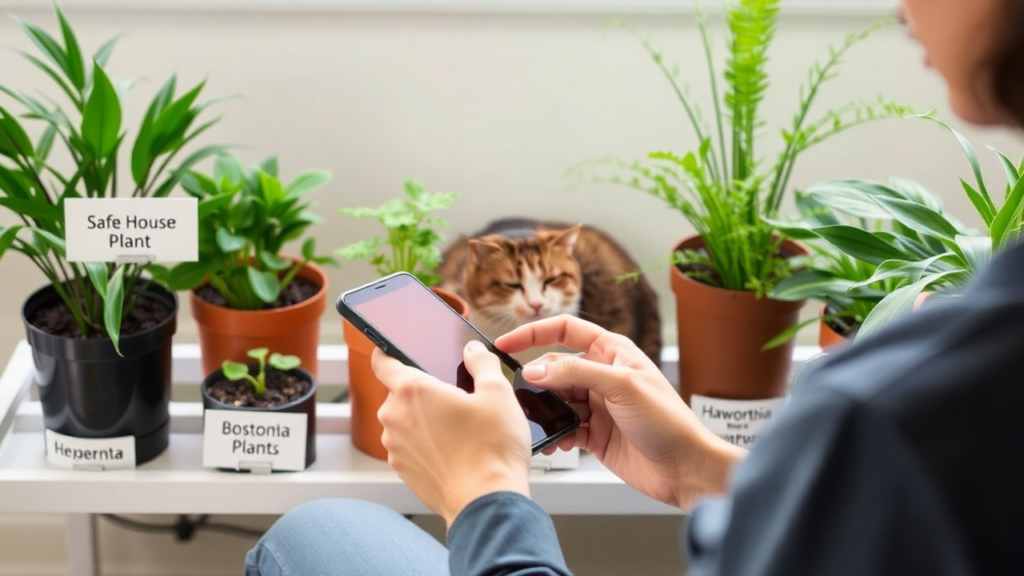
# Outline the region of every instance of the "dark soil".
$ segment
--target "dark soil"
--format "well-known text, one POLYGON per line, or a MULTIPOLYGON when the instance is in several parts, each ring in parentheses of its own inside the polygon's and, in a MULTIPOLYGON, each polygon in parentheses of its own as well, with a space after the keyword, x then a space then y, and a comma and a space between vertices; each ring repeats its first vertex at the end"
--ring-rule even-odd
MULTIPOLYGON (((826 321, 826 324, 837 334, 845 338, 849 338, 856 334, 858 326, 850 325, 853 323, 848 320, 849 319, 843 319, 830 319, 826 321)), ((825 311, 825 315, 837 313, 832 307, 826 307, 825 311)))
MULTIPOLYGON (((699 264, 676 265, 680 271, 695 281, 715 287, 721 287, 722 283, 720 273, 710 266, 699 264)), ((787 259, 797 255, 784 251, 781 246, 776 252, 774 256, 780 259, 787 259)), ((693 248, 693 251, 703 256, 707 256, 709 252, 704 246, 693 248)))
MULTIPOLYGON (((295 277, 281 293, 275 303, 263 306, 265 310, 285 307, 301 303, 315 296, 320 290, 320 286, 303 278, 295 277)), ((196 296, 208 303, 220 307, 229 308, 227 300, 217 289, 209 285, 205 285, 195 290, 196 296)))
POLYGON ((222 376, 207 387, 207 392, 212 398, 228 405, 238 407, 271 408, 290 403, 304 396, 310 391, 312 384, 309 380, 297 374, 289 372, 284 372, 268 367, 266 375, 266 390, 263 397, 257 397, 251 383, 246 380, 234 381, 228 380, 222 376))
MULTIPOLYGON (((42 331, 55 336, 77 339, 100 338, 108 338, 104 330, 96 330, 83 335, 69 308, 62 301, 52 306, 39 309, 29 321, 34 326, 42 331)), ((125 314, 122 320, 120 337, 124 337, 143 332, 158 325, 171 315, 171 309, 158 300, 143 296, 139 298, 133 308, 125 314)))

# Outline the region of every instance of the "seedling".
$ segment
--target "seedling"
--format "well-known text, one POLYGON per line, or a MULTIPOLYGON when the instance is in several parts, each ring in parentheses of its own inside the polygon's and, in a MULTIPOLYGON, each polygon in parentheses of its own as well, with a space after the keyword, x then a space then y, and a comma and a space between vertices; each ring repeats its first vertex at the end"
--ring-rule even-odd
POLYGON ((301 363, 300 357, 275 353, 271 354, 268 348, 258 348, 248 351, 246 355, 258 361, 259 370, 255 377, 249 373, 249 368, 246 364, 230 361, 224 361, 222 365, 223 374, 229 381, 247 380, 251 383, 257 396, 262 397, 266 389, 266 367, 268 363, 272 367, 282 372, 292 370, 299 367, 301 363))

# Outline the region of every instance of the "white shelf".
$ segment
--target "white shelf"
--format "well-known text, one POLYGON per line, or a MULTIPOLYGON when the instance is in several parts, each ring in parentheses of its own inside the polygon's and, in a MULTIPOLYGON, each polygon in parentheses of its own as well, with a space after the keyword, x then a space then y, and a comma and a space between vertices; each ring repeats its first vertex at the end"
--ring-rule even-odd
MULTIPOLYGON (((201 435, 202 409, 199 403, 171 403, 171 445, 162 455, 134 470, 92 472, 50 468, 45 459, 41 405, 26 398, 32 385, 32 356, 28 344, 20 343, 0 377, 0 513, 47 513, 70 514, 118 513, 157 513, 280 514, 303 502, 324 497, 355 497, 379 502, 409 515, 428 512, 384 462, 368 456, 352 446, 349 435, 349 404, 321 403, 317 406, 317 460, 307 471, 266 474, 240 474, 203 468, 201 435)), ((582 454, 576 470, 535 470, 531 480, 533 498, 550 514, 645 515, 681 514, 679 510, 653 501, 631 489, 588 454, 582 454)), ((347 378, 347 354, 344 346, 321 346, 318 382, 325 384, 344 384, 347 378)), ((173 371, 177 385, 194 385, 201 380, 197 345, 175 345, 173 371)), ((676 369, 674 349, 666 349, 663 370, 674 382, 676 369)), ((798 348, 796 358, 798 362, 818 352, 816 347, 798 348)))

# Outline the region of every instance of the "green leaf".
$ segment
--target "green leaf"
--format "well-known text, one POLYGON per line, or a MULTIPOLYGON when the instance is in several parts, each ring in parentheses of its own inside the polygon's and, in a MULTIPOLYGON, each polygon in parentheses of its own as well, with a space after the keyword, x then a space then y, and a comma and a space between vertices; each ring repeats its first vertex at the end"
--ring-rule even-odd
POLYGON ((105 158, 113 152, 119 140, 122 117, 121 105, 116 90, 101 67, 97 67, 94 71, 94 83, 92 91, 85 106, 81 128, 82 136, 93 151, 96 157, 105 158))
POLYGON ((992 251, 996 252, 1008 243, 1016 240, 1020 230, 1022 213, 1024 209, 1024 179, 1019 179, 1007 196, 1005 203, 998 211, 991 224, 990 233, 992 241, 992 251))
POLYGON ((316 242, 314 237, 310 237, 302 244, 301 251, 301 255, 304 260, 311 261, 316 258, 316 242))
POLYGON ((239 251, 245 248, 247 242, 246 238, 233 234, 227 228, 219 228, 216 232, 216 238, 218 247, 225 253, 230 253, 239 251))
POLYGON ((230 204, 233 198, 233 194, 229 193, 201 199, 198 203, 198 218, 200 222, 203 222, 214 214, 218 213, 221 209, 230 204))
POLYGON ((0 106, 0 155, 8 156, 13 159, 24 158, 30 158, 35 155, 31 140, 16 118, 5 109, 0 106))
POLYGON ((278 370, 283 371, 289 371, 298 368, 301 364, 301 360, 298 356, 290 355, 284 355, 277 353, 273 353, 269 359, 269 364, 278 370))
POLYGON ((300 174, 286 186, 285 193, 291 197, 300 196, 322 186, 331 180, 332 174, 326 170, 311 170, 300 174))
POLYGON ((229 381, 236 381, 244 379, 245 377, 249 375, 249 370, 248 365, 232 361, 224 361, 221 368, 224 375, 229 381))
POLYGON ((0 226, 0 259, 2 259, 4 254, 13 244, 17 237, 17 235, 24 227, 21 225, 16 225, 6 228, 0 226))
POLYGON ((818 317, 809 318, 789 327, 770 340, 762 348, 763 351, 771 350, 789 341, 795 337, 799 331, 808 326, 823 321, 818 317))
POLYGON ((89 278, 94 288, 101 298, 105 299, 107 292, 109 280, 109 268, 107 263, 99 262, 88 262, 84 264, 89 278))
POLYGON ((905 279, 912 283, 917 282, 923 274, 927 271, 936 263, 943 259, 953 255, 952 253, 943 253, 920 261, 888 260, 880 264, 873 275, 866 280, 854 283, 852 287, 862 287, 893 278, 900 278, 905 279))
POLYGON ((48 76, 61 88, 75 106, 76 108, 80 108, 81 104, 80 96, 76 92, 58 72, 44 62, 31 54, 24 52, 19 52, 22 56, 48 76))
POLYGON ((926 206, 906 200, 882 197, 877 197, 873 199, 896 219, 909 228, 919 233, 933 236, 952 241, 959 232, 943 215, 926 206))
POLYGON ((1007 176, 1008 183, 1012 186, 1015 183, 1020 179, 1020 175, 1014 163, 1003 153, 997 149, 991 146, 987 148, 996 154, 1007 176))
POLYGON ((247 272, 249 283, 253 291, 260 300, 268 304, 276 301, 280 294, 280 287, 279 280, 275 274, 271 272, 261 271, 249 266, 247 272))
POLYGON ((944 207, 942 198, 938 195, 919 183, 909 179, 897 177, 892 177, 890 180, 890 187, 899 192, 908 200, 927 206, 936 212, 943 212, 944 207))
POLYGON ((12 16, 15 21, 26 33, 43 54, 60 69, 67 74, 68 68, 67 58, 64 51, 56 40, 44 30, 31 22, 12 16))
POLYGON ((897 318, 911 310, 915 300, 922 292, 952 274, 963 273, 959 270, 952 270, 932 274, 924 277, 913 283, 899 288, 891 293, 879 302, 872 311, 865 319, 857 333, 855 342, 859 342, 863 338, 883 328, 897 318))
POLYGON ((991 238, 983 236, 958 235, 955 240, 960 249, 962 255, 968 266, 968 268, 973 274, 977 274, 991 259, 992 253, 992 243, 991 238))
POLYGON ((261 261, 271 270, 278 271, 286 269, 290 267, 293 263, 288 259, 279 257, 267 251, 261 251, 259 256, 261 261))
POLYGON ((261 171, 257 173, 262 196, 266 201, 269 207, 283 199, 285 195, 284 189, 280 181, 275 177, 265 172, 261 171))
MULTIPOLYGON (((0 197, 0 206, 6 207, 13 212, 41 222, 58 222, 62 221, 63 213, 61 209, 45 200, 36 198, 31 199, 11 198, 0 197)), ((4 184, 1 180, 0 184, 4 184)))
POLYGON ((65 47, 66 63, 65 70, 70 81, 80 92, 85 86, 85 65, 77 39, 73 30, 59 6, 55 4, 55 10, 61 29, 65 47))
POLYGON ((237 157, 229 154, 220 154, 214 160, 213 179, 221 188, 234 190, 241 186, 245 179, 244 172, 244 167, 237 157))
POLYGON ((887 260, 909 260, 908 255, 892 245, 870 233, 851 226, 840 225, 820 227, 816 230, 818 235, 844 253, 859 260, 878 265, 887 260))
POLYGON ((102 44, 93 57, 95 63, 102 67, 106 66, 116 44, 119 39, 118 37, 114 37, 102 44))
POLYGON ((185 262, 177 265, 170 270, 167 275, 157 278, 159 282, 167 287, 170 291, 179 291, 190 290, 202 285, 205 282, 208 271, 207 263, 202 262, 185 262))
POLYGON ((48 231, 35 227, 36 228, 28 228, 38 239, 53 249, 61 258, 65 258, 65 242, 63 239, 48 231))
POLYGON ((257 348, 247 351, 247 356, 257 360, 261 363, 263 363, 269 353, 269 349, 264 347, 260 348, 257 348))
POLYGON ((118 355, 121 355, 119 344, 121 325, 124 303, 124 280, 125 266, 118 266, 109 280, 105 295, 103 299, 104 307, 104 324, 107 332, 118 355))
POLYGON ((382 243, 380 239, 374 238, 356 242, 337 249, 335 253, 345 259, 351 261, 368 258, 376 254, 382 243))
POLYGON ((973 146, 965 136, 944 122, 931 115, 925 115, 921 118, 930 120, 938 124, 954 135, 966 156, 976 180, 976 190, 961 179, 963 185, 976 209, 987 225, 995 218, 996 208, 986 188, 981 168, 973 146))
POLYGON ((900 194, 888 187, 874 182, 859 180, 835 180, 813 186, 807 190, 807 195, 821 205, 852 217, 882 220, 887 220, 892 217, 875 202, 875 198, 899 198, 900 194))
POLYGON ((855 284, 850 280, 838 277, 833 274, 819 270, 806 270, 795 273, 779 282, 771 293, 771 298, 786 301, 799 301, 811 298, 822 299, 828 296, 846 296, 851 287, 855 284))

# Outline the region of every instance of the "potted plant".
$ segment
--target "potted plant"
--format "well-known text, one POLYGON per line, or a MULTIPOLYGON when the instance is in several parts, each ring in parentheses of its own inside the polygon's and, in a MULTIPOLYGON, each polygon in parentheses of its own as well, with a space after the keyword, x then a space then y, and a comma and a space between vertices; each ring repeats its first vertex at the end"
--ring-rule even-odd
MULTIPOLYGON (((309 466, 316 460, 316 383, 313 375, 301 367, 301 359, 296 356, 279 354, 264 347, 247 351, 247 356, 255 362, 244 363, 224 361, 221 368, 208 375, 201 386, 204 409, 251 412, 297 413, 306 415, 305 467, 309 466)), ((245 436, 239 442, 249 442, 250 446, 243 446, 237 451, 245 457, 258 458, 266 451, 260 449, 271 444, 254 432, 251 441, 245 436)), ((272 440, 275 434, 267 434, 272 440)))
POLYGON ((955 136, 965 153, 975 178, 973 185, 962 179, 960 183, 984 224, 985 231, 971 230, 943 211, 939 197, 920 184, 906 179, 893 179, 890 185, 864 180, 842 180, 825 182, 809 189, 808 193, 823 202, 829 202, 833 210, 857 217, 891 221, 891 230, 867 231, 855 226, 816 224, 795 233, 810 233, 824 240, 846 255, 876 267, 871 277, 852 285, 853 289, 874 283, 900 279, 873 308, 864 320, 856 336, 862 337, 879 329, 915 306, 924 291, 956 295, 998 251, 1020 240, 1022 214, 1024 210, 1024 160, 1014 164, 1002 152, 993 149, 1006 173, 1005 200, 1001 206, 996 206, 984 181, 975 150, 969 140, 950 126, 930 115, 923 118, 936 122, 955 136))
POLYGON ((84 438, 135 437, 135 464, 151 460, 166 448, 169 438, 171 340, 176 328, 177 298, 169 289, 145 275, 145 262, 70 262, 66 258, 64 200, 70 198, 167 197, 190 167, 223 147, 211 146, 183 155, 184 151, 216 121, 196 122, 209 103, 197 101, 205 85, 201 83, 178 96, 175 78, 169 79, 151 100, 132 140, 126 138, 123 100, 130 81, 114 81, 106 68, 115 40, 107 41, 91 57, 84 54, 72 26, 57 6, 58 38, 31 22, 17 20, 41 54, 23 54, 52 81, 57 93, 39 99, 1 84, 0 92, 25 110, 16 115, 7 104, 0 105, 0 205, 14 214, 18 223, 0 230, 0 254, 19 251, 37 266, 48 282, 23 303, 22 316, 33 356, 46 429, 62 435, 84 438), (119 168, 130 174, 130 179, 118 178, 119 168))
MULTIPOLYGON (((434 272, 442 259, 440 247, 445 238, 438 230, 448 225, 446 221, 432 214, 433 212, 450 208, 458 197, 452 192, 429 193, 421 182, 408 179, 404 184, 405 197, 391 199, 374 208, 342 208, 339 213, 357 218, 376 219, 386 231, 386 236, 361 240, 337 249, 336 254, 349 261, 368 259, 380 277, 402 271, 415 275, 457 312, 467 317, 469 305, 455 293, 435 287, 441 278, 434 272)), ((352 410, 352 442, 363 452, 380 459, 387 459, 387 452, 381 443, 382 426, 375 415, 387 396, 387 389, 374 376, 369 359, 375 345, 347 321, 343 320, 344 339, 348 349, 349 393, 352 410)))
POLYGON ((314 238, 305 239, 297 256, 284 254, 287 243, 301 239, 310 226, 323 220, 311 210, 314 203, 304 196, 329 181, 331 173, 320 170, 303 172, 286 184, 279 179, 277 161, 273 156, 246 168, 235 155, 219 154, 209 176, 193 170, 182 176, 182 188, 200 201, 199 261, 182 263, 172 268, 156 268, 157 276, 174 290, 188 290, 192 311, 196 323, 204 373, 212 372, 226 360, 241 362, 249 349, 266 347, 298 358, 316 376, 320 318, 325 308, 328 280, 320 264, 334 264, 334 258, 317 255, 314 238))
POLYGON ((891 19, 850 35, 837 47, 830 47, 826 60, 812 64, 806 84, 800 88, 796 111, 790 124, 782 130, 781 151, 775 161, 765 161, 760 151, 765 122, 759 107, 769 88, 768 53, 775 35, 780 0, 727 0, 722 8, 728 39, 723 78, 718 78, 706 18, 698 12, 697 18, 711 82, 712 123, 708 125, 699 118, 696 101, 685 90, 677 68, 667 64, 664 54, 647 39, 638 37, 678 97, 699 142, 698 149, 682 154, 665 151, 652 152, 645 160, 633 161, 605 158, 585 162, 570 171, 584 180, 625 185, 662 199, 670 207, 680 212, 696 230, 672 247, 671 284, 676 297, 681 394, 689 402, 692 394, 725 399, 773 399, 785 394, 791 365, 792 342, 764 351, 765 343, 797 322, 802 302, 778 301, 769 297, 775 285, 790 274, 790 258, 806 253, 802 247, 781 237, 767 219, 778 216, 797 159, 808 149, 855 126, 878 119, 902 116, 906 108, 880 98, 875 102, 854 101, 812 117, 811 108, 826 81, 834 77, 843 55, 891 19))

